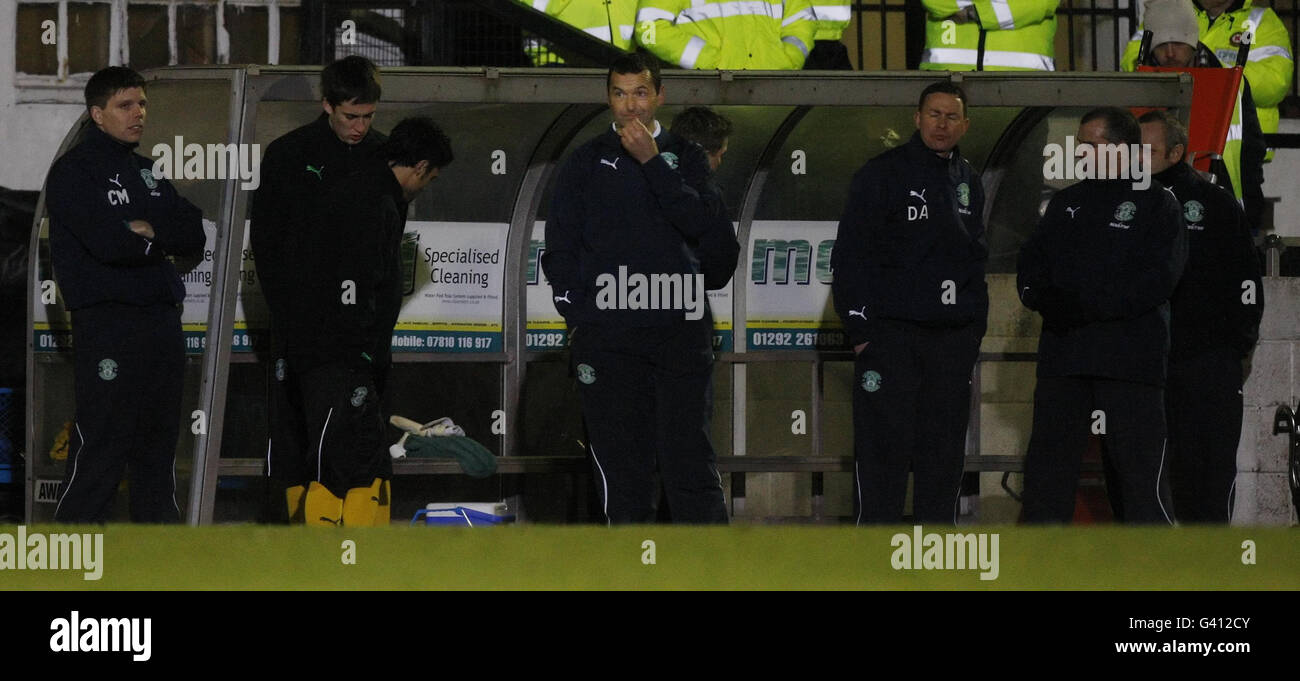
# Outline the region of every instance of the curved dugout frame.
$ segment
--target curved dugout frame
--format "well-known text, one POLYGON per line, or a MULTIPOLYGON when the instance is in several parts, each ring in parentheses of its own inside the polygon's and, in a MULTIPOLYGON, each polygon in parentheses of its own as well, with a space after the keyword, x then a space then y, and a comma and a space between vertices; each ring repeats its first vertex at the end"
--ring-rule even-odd
MULTIPOLYGON (((746 181, 742 200, 734 207, 742 251, 734 281, 745 282, 749 259, 744 257, 761 197, 782 145, 810 111, 817 107, 913 107, 923 86, 945 77, 965 87, 977 111, 981 107, 1021 107, 1033 109, 1111 105, 1173 107, 1186 119, 1192 98, 1192 82, 1187 74, 834 72, 708 72, 671 70, 663 73, 669 104, 791 107, 767 139, 756 165, 743 171, 746 181)), ((383 68, 384 102, 419 104, 564 104, 554 119, 529 123, 544 128, 513 197, 504 257, 502 352, 481 354, 423 353, 395 356, 395 361, 469 361, 501 365, 499 392, 507 419, 500 450, 506 456, 518 454, 522 390, 529 362, 547 354, 526 350, 526 274, 530 237, 552 174, 577 134, 604 112, 604 69, 383 68)), ((186 520, 192 525, 212 523, 217 476, 254 473, 247 461, 222 464, 221 453, 244 220, 252 196, 235 177, 223 181, 217 223, 212 285, 199 387, 199 408, 205 411, 208 428, 192 440, 193 472, 186 520)), ((146 72, 149 82, 226 79, 230 87, 228 143, 254 143, 261 101, 316 102, 320 67, 255 66, 173 67, 146 72)), ((745 285, 737 285, 731 294, 734 352, 721 353, 719 359, 733 364, 733 455, 745 455, 745 364, 749 362, 808 362, 812 368, 811 427, 813 457, 821 456, 821 375, 824 360, 846 358, 844 351, 747 351, 745 285)), ((983 170, 990 208, 1002 177, 996 164, 1015 157, 1016 130, 1025 127, 1012 124, 1000 132, 983 170)), ((29 332, 28 367, 27 452, 36 452, 35 432, 42 396, 35 373, 35 348, 29 332)), ((34 311, 41 298, 36 264, 45 200, 42 192, 33 227, 28 330, 34 329, 34 311)), ((28 466, 27 518, 33 515, 33 472, 28 466)), ((75 127, 59 150, 61 154, 75 138, 75 127)))

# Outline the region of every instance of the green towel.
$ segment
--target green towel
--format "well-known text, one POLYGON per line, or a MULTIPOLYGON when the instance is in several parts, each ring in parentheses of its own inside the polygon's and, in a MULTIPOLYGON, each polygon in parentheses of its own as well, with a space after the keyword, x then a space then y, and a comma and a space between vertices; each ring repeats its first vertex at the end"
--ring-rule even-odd
POLYGON ((430 458, 451 458, 457 460, 463 471, 472 478, 485 478, 496 472, 496 460, 493 454, 479 443, 467 437, 454 436, 427 437, 410 433, 406 438, 405 446, 408 456, 430 458))

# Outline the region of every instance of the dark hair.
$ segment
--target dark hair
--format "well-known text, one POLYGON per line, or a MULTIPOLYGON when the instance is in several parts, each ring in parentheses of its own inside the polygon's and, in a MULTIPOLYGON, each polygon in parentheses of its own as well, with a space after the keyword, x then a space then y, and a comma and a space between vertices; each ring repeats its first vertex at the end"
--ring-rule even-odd
POLYGON ((639 74, 649 70, 656 93, 662 88, 662 82, 659 64, 657 60, 642 53, 630 53, 618 56, 611 64, 607 76, 607 89, 612 81, 612 77, 615 73, 622 74, 639 74))
POLYGON ((917 111, 922 111, 924 107, 926 100, 930 95, 938 93, 947 94, 957 98, 961 101, 963 118, 968 117, 968 109, 969 101, 965 92, 960 86, 948 81, 940 81, 931 84, 924 88, 920 95, 918 102, 917 111))
POLYGON ((1186 129, 1178 118, 1163 110, 1153 110, 1142 115, 1138 120, 1139 124, 1150 123, 1160 123, 1163 127, 1166 150, 1172 150, 1175 146, 1182 145, 1184 149, 1183 155, 1185 156, 1188 144, 1188 137, 1186 129))
POLYGON ((428 161, 431 168, 443 168, 450 164, 454 158, 452 153, 450 139, 430 117, 412 117, 401 120, 393 129, 377 151, 381 159, 396 165, 414 167, 421 161, 428 161))
POLYGON ((698 106, 685 109, 675 117, 670 125, 670 131, 674 134, 700 145, 709 153, 717 153, 732 133, 733 126, 730 120, 707 107, 698 106))
POLYGON ((140 74, 130 68, 119 66, 111 66, 94 73, 87 83, 84 90, 84 97, 87 108, 94 107, 104 108, 111 97, 122 90, 139 87, 144 89, 146 82, 140 74))
POLYGON ((380 100, 382 91, 377 67, 369 60, 361 56, 353 55, 336 61, 325 67, 321 73, 321 82, 322 96, 332 107, 354 100, 358 104, 376 103, 380 100))
POLYGON ((1111 144, 1141 144, 1141 129, 1136 119, 1128 110, 1116 107, 1098 107, 1088 112, 1081 118, 1080 125, 1084 125, 1094 120, 1101 119, 1105 125, 1104 139, 1111 144))

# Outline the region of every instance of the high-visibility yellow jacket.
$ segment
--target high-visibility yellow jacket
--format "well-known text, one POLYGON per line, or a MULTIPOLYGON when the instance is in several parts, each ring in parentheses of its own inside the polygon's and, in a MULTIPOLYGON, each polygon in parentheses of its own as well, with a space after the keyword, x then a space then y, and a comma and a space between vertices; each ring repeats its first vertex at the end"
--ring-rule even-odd
MULTIPOLYGON (((1207 14, 1197 3, 1193 3, 1196 10, 1200 42, 1210 49, 1225 67, 1234 67, 1243 34, 1248 30, 1247 21, 1254 30, 1254 38, 1244 70, 1244 76, 1249 83, 1262 130, 1266 134, 1277 132, 1279 116, 1277 105, 1287 94, 1291 83, 1294 65, 1289 32, 1273 10, 1266 7, 1252 7, 1253 0, 1238 0, 1211 22, 1207 14)), ((1122 62, 1124 70, 1133 70, 1144 29, 1140 26, 1126 48, 1122 62)))
POLYGON ((1243 134, 1242 105, 1244 98, 1245 79, 1239 85, 1223 153, 1222 158, 1231 183, 1231 189, 1239 204, 1243 199, 1242 170, 1242 148, 1243 134))
MULTIPOLYGON (((630 51, 634 48, 632 38, 638 0, 558 0, 515 0, 584 31, 596 38, 608 42, 621 49, 630 51)), ((524 48, 536 65, 562 63, 561 59, 534 40, 524 48)))
POLYGON ((761 0, 640 0, 635 38, 639 44, 664 61, 695 69, 745 69, 796 70, 801 68, 813 44, 817 28, 809 0, 788 0, 784 3, 771 3, 761 0))
POLYGON ((826 40, 837 41, 841 40, 844 31, 851 22, 852 15, 851 10, 852 0, 812 0, 812 10, 815 18, 816 26, 815 40, 820 41, 826 40))
POLYGON ((922 55, 920 68, 924 70, 970 71, 976 69, 980 31, 986 32, 983 70, 1054 70, 1055 41, 1057 0, 922 0, 927 11, 926 48, 922 55), (946 24, 948 16, 973 5, 978 11, 979 23, 946 24))

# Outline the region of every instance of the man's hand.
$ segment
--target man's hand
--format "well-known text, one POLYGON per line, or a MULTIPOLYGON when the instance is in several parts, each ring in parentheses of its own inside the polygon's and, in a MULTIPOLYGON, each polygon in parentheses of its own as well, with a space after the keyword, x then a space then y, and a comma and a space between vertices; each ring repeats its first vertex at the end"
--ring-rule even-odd
POLYGON ((658 155, 659 151, 653 136, 643 123, 638 119, 631 125, 623 125, 618 127, 618 133, 621 139, 622 145, 627 152, 640 163, 646 163, 658 155))
POLYGON ((131 220, 128 225, 129 229, 134 233, 148 239, 152 240, 156 238, 155 232, 152 227, 147 221, 141 220, 131 220))
POLYGON ((869 344, 869 342, 864 342, 860 344, 855 346, 854 347, 854 351, 855 355, 860 354, 869 344))

